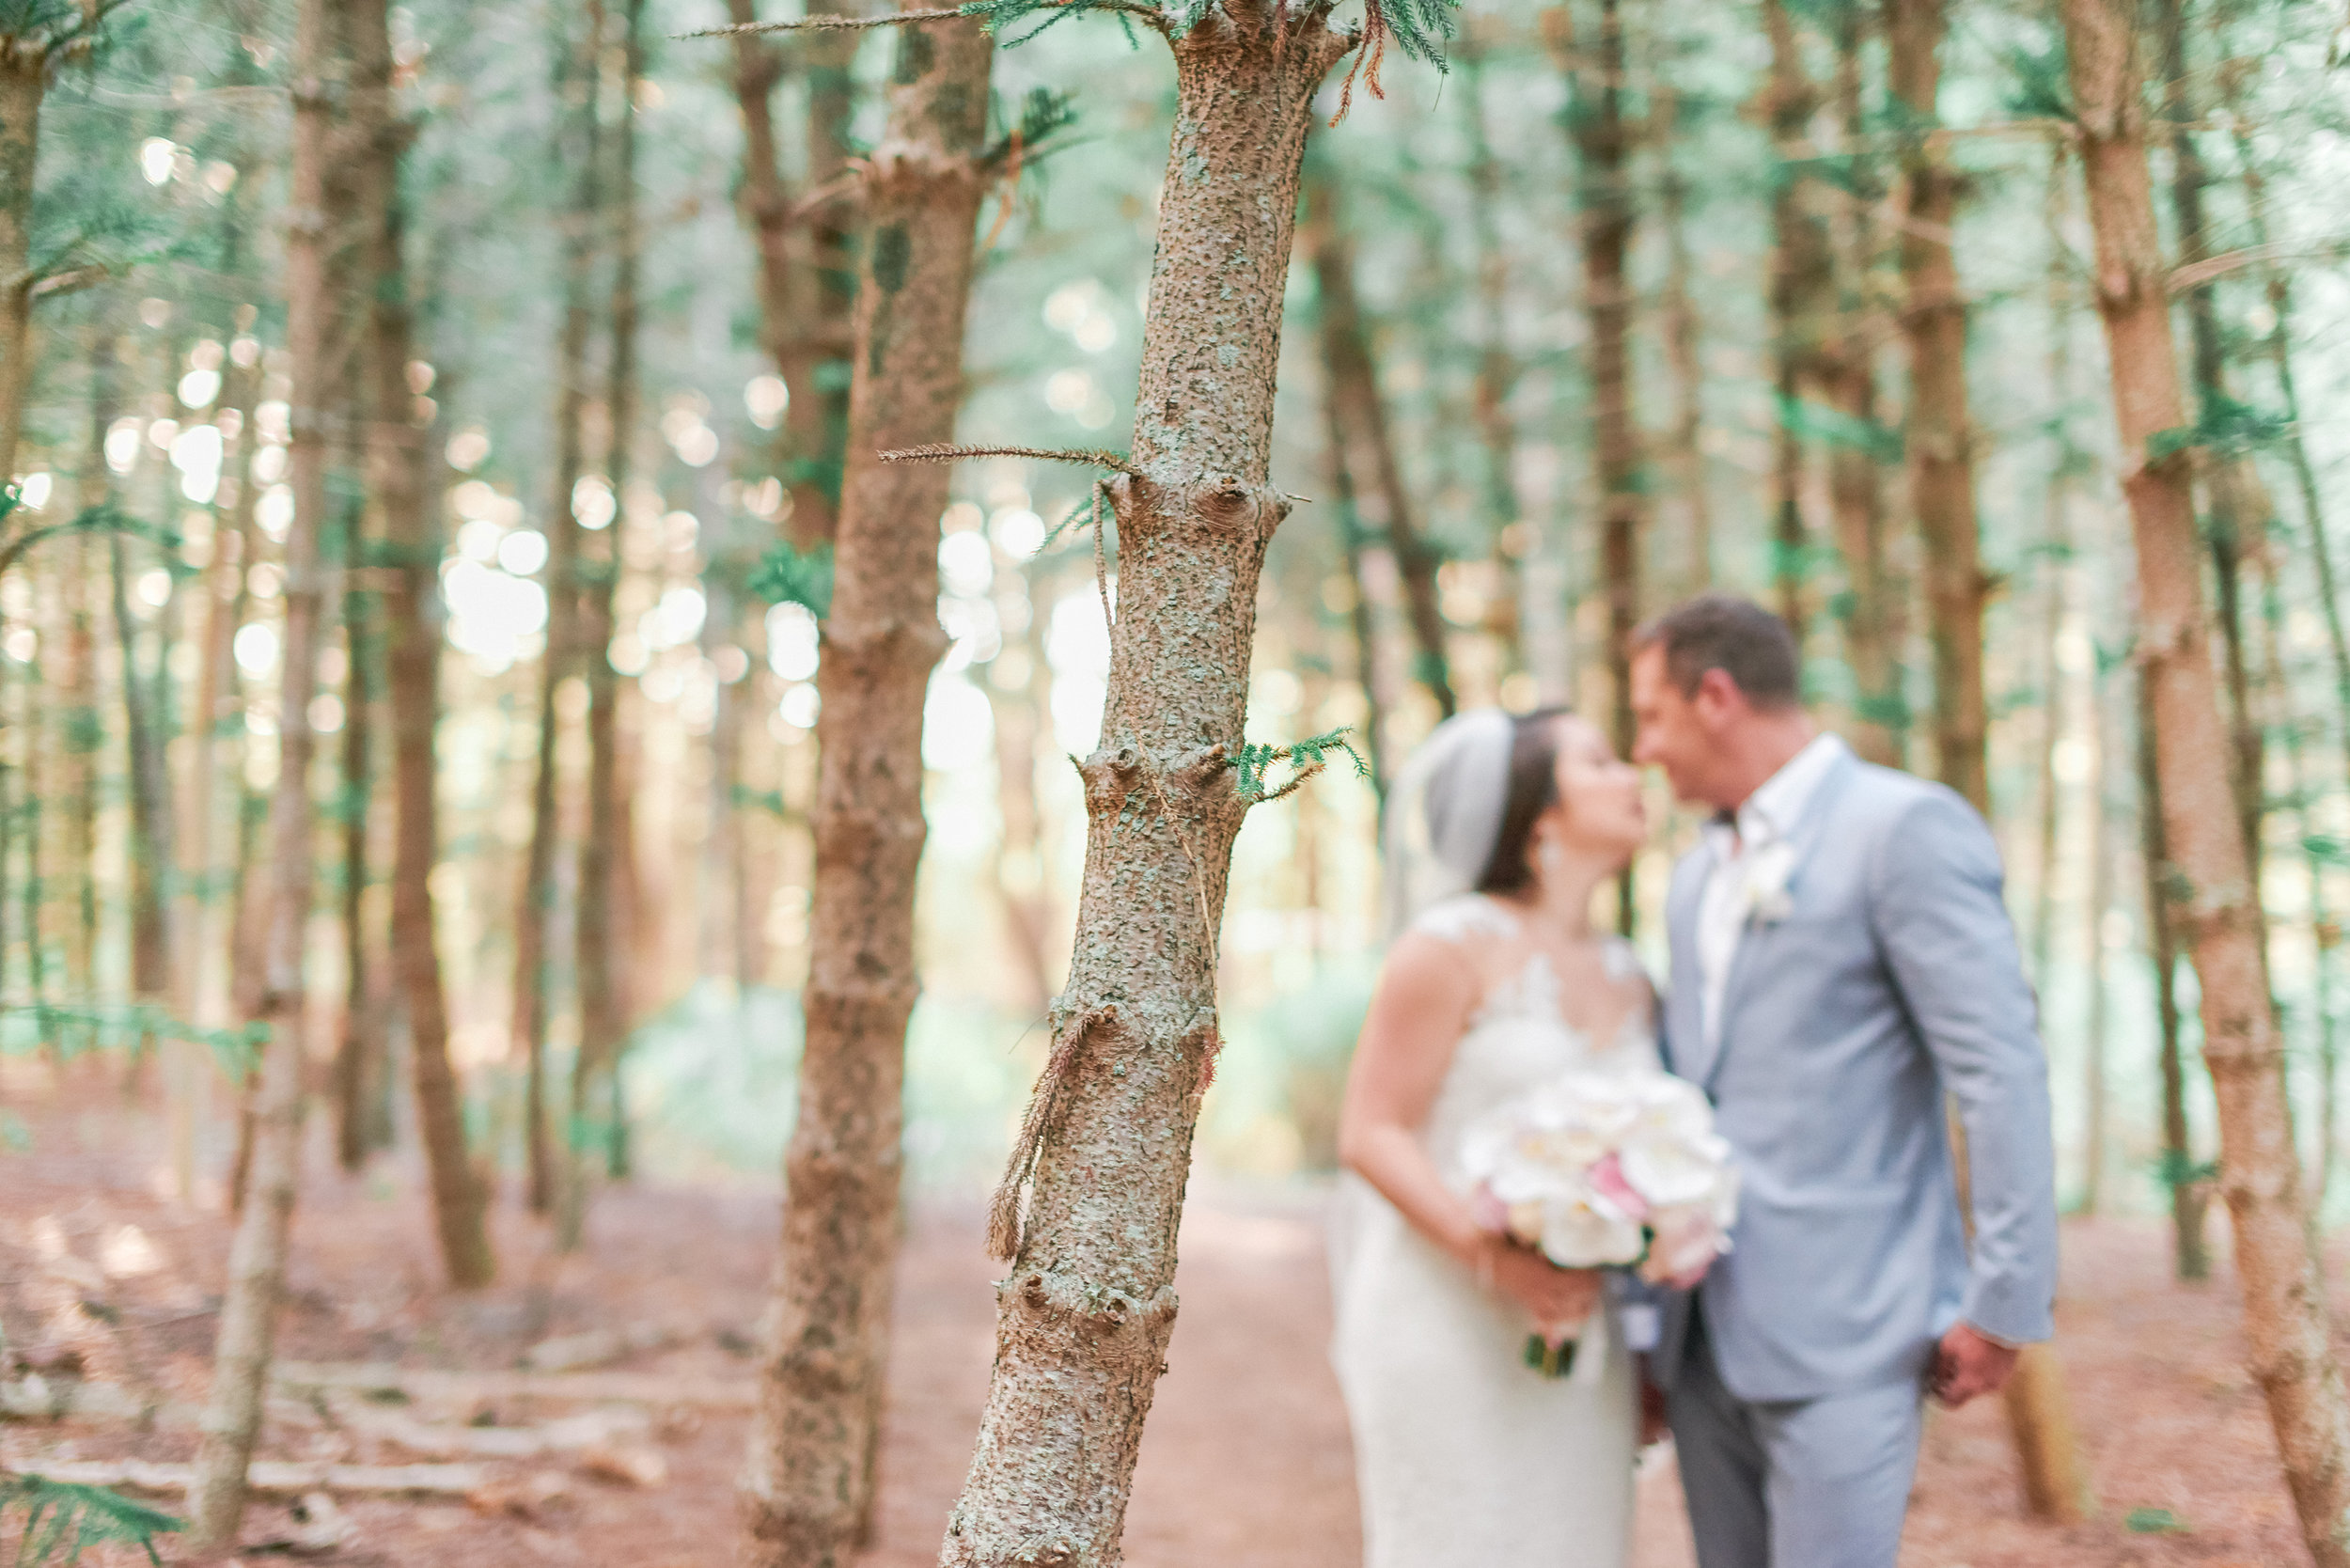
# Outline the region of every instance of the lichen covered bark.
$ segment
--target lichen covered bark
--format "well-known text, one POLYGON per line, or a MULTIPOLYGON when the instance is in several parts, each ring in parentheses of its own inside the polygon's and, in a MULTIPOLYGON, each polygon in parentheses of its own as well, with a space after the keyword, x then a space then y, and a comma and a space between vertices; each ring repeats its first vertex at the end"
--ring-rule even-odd
POLYGON ((824 627, 810 957, 796 1123, 786 1157, 787 1195, 764 1374, 741 1487, 749 1538, 744 1560, 762 1568, 823 1568, 849 1560, 870 1510, 899 1212, 904 1035, 918 988, 913 932, 916 876, 923 842, 921 725, 929 678, 945 645, 936 612, 938 526, 950 476, 943 463, 882 463, 879 452, 948 440, 963 393, 963 343, 979 206, 990 177, 984 148, 992 45, 973 21, 912 26, 899 39, 887 129, 866 175, 870 228, 859 284, 848 463, 836 535, 835 595, 824 627))
POLYGON ((2214 1081, 2222 1149, 2220 1184, 2232 1218, 2252 1374, 2264 1391, 2307 1547, 2320 1568, 2350 1565, 2350 1425, 2341 1372, 2328 1341, 2328 1314, 2307 1234, 2278 1027, 2266 984, 2258 916, 2234 796, 2230 739, 2211 653, 2186 452, 2151 452, 2151 439, 2186 425, 2150 182, 2132 8, 2117 0, 2065 0, 2063 14, 2085 180, 2096 242, 2095 274, 2138 563, 2139 656, 2148 688, 2168 864, 2155 872, 2194 961, 2200 983, 2205 1059, 2214 1081))
POLYGON ((1054 1011, 1054 1043, 1032 1121, 1040 1135, 1025 1225, 1000 1224, 996 1242, 1012 1262, 998 1288, 998 1346, 987 1408, 970 1471, 942 1547, 942 1564, 1115 1565, 1141 1431, 1174 1325, 1176 1236, 1198 1104, 1216 1052, 1214 926, 1244 808, 1227 760, 1241 736, 1258 583, 1267 544, 1288 504, 1267 482, 1276 365, 1302 150, 1317 83, 1348 45, 1313 5, 1294 12, 1231 0, 1174 43, 1178 110, 1159 213, 1131 470, 1107 484, 1118 523, 1118 596, 1102 746, 1080 763, 1089 811, 1087 860, 1069 983, 1054 1011))

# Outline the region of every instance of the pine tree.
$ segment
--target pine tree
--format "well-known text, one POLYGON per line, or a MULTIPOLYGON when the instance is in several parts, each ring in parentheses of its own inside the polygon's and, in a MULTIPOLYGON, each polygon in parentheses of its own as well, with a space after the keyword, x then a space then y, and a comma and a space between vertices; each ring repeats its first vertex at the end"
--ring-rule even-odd
POLYGON ((2210 654, 2187 449, 2171 434, 2187 429, 2154 209, 2131 9, 2114 0, 2066 0, 2063 9, 2073 98, 2096 249, 2096 274, 2138 564, 2138 651, 2148 688, 2168 862, 2153 873, 2185 932, 2201 984, 2205 1059, 2215 1082, 2222 1143, 2220 1184, 2232 1221, 2253 1375, 2264 1390, 2308 1549, 2321 1568, 2350 1564, 2350 1412, 2329 1341, 2326 1299, 2308 1241, 2280 1047, 2233 784, 2232 755, 2210 654))
POLYGON ((938 525, 950 476, 944 464, 886 463, 881 454, 949 441, 963 393, 962 347, 981 199, 1013 144, 986 145, 992 43, 975 21, 913 24, 899 34, 886 128, 863 178, 867 235, 858 287, 846 468, 835 541, 833 591, 823 625, 811 945, 796 1121, 786 1157, 786 1199, 766 1368, 744 1469, 750 1562, 768 1568, 845 1563, 867 1534, 872 1500, 902 1174, 901 1107, 906 1027, 919 986, 914 949, 915 878, 924 841, 922 727, 928 682, 946 643, 937 618, 938 525))

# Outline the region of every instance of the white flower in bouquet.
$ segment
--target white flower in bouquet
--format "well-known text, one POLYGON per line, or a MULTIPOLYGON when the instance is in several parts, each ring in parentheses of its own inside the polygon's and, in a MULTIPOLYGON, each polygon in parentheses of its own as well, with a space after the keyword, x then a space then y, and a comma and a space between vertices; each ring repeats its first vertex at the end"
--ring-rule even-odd
POLYGON ((1697 1087, 1667 1075, 1574 1071, 1545 1083, 1478 1122, 1465 1139, 1462 1164, 1476 1185, 1480 1215, 1490 1226, 1540 1251, 1559 1267, 1637 1266, 1652 1281, 1688 1284, 1728 1246, 1728 1229, 1735 1220, 1738 1183, 1728 1144, 1714 1132, 1712 1109, 1697 1087))

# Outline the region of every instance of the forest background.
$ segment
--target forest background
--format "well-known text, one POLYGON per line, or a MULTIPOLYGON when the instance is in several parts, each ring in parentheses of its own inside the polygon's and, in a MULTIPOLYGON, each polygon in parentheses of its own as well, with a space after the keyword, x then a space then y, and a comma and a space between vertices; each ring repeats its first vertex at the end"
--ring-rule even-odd
MULTIPOLYGON (((576 1243, 603 1183, 771 1188, 791 1131, 812 945, 818 757, 859 274, 876 264, 858 204, 907 58, 892 28, 697 38, 755 17, 746 2, 398 6, 316 55, 290 6, 10 3, 0 8, 0 263, 11 268, 0 405, 17 493, 0 541, 0 1139, 40 1155, 51 1067, 92 1052, 154 1118, 157 1192, 217 1210, 269 1170, 260 1020, 307 1041, 325 1160, 423 1149, 449 1276, 494 1272, 481 1204, 522 1204, 576 1243), (271 809, 290 763, 315 812, 295 868, 271 809), (309 896, 290 938, 263 889, 290 873, 309 896)), ((2306 1196, 2321 1225, 2337 1216, 2341 918, 2350 901, 2350 660, 2327 523, 2350 504, 2349 304, 2335 193, 2350 171, 2341 15, 2300 0, 2151 5, 2136 21, 2186 422, 2117 442, 2076 89, 2055 12, 1984 0, 1936 8, 1941 80, 1918 106, 1912 7, 1799 0, 1722 8, 1473 6, 1434 71, 1402 14, 1386 61, 1347 59, 1318 98, 1286 290, 1268 482, 1293 502, 1257 588, 1243 779, 1284 746, 1331 765, 1238 833, 1213 968, 1223 1027, 1198 1145, 1209 1171, 1275 1184, 1330 1168, 1338 1091, 1378 955, 1380 784, 1454 707, 1568 701, 1622 729, 1619 649, 1631 620, 1709 586, 1762 597, 1800 624, 1817 709, 1867 754, 1947 778, 1987 808, 2049 1040, 2068 1209, 2170 1215, 2176 1267, 2201 1273, 2219 1131, 2181 920, 2166 911, 2125 484, 2148 460, 2192 474, 2223 717, 2306 1196)), ((1087 850, 1085 759, 1104 742, 1120 538, 1089 527, 1093 477, 1049 451, 1129 447, 1175 79, 1090 8, 995 59, 955 440, 1024 450, 958 463, 936 525, 938 662, 920 709, 922 846, 902 1150, 918 1190, 971 1196, 1000 1171, 1051 1045, 1087 850)), ((1696 826, 1656 785, 1660 832, 1617 912, 1659 969, 1665 872, 1696 826)))

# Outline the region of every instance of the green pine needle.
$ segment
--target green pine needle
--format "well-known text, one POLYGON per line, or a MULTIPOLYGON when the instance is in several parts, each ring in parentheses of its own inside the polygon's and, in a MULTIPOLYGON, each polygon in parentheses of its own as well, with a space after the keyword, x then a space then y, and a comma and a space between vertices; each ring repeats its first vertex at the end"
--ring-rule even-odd
POLYGON ((769 549, 749 574, 748 589, 771 604, 795 603, 809 610, 820 621, 829 614, 834 584, 834 561, 829 546, 803 554, 787 542, 779 542, 769 549))
POLYGON ((20 1507, 24 1514, 12 1568, 70 1568, 89 1546, 105 1542, 138 1545, 159 1568, 161 1561, 154 1545, 157 1537, 183 1529, 183 1521, 100 1487, 50 1481, 37 1474, 15 1475, 0 1471, 0 1517, 20 1507))

